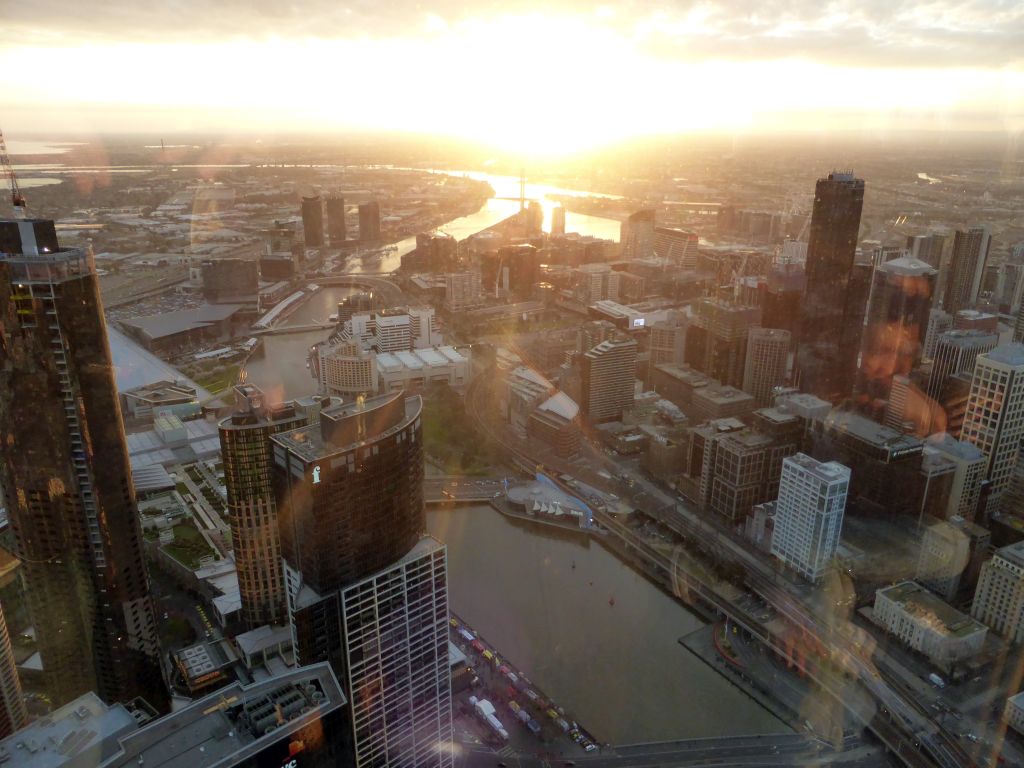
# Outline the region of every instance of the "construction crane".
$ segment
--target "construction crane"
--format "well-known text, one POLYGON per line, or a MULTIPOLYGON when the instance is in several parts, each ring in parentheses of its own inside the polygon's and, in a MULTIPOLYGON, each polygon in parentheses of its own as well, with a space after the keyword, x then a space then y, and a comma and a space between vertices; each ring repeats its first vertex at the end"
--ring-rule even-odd
POLYGON ((18 185, 16 175, 9 157, 2 130, 0 130, 0 167, 2 167, 4 173, 8 178, 11 191, 11 199, 15 218, 20 219, 26 218, 27 208, 27 201, 25 197, 21 192, 18 185))

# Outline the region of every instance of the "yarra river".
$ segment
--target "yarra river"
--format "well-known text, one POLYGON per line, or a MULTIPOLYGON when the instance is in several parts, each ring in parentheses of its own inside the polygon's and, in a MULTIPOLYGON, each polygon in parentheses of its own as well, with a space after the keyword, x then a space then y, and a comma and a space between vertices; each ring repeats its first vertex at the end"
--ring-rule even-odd
MULTIPOLYGON (((598 544, 571 534, 506 519, 488 506, 428 510, 428 531, 449 546, 450 606, 556 702, 603 741, 613 743, 779 732, 788 728, 678 643, 679 638, 701 628, 704 622, 598 544)), ((322 331, 264 337, 264 354, 255 356, 247 367, 248 381, 287 398, 310 395, 315 385, 305 365, 307 349, 325 336, 322 331)), ((519 209, 516 201, 492 199, 478 213, 455 220, 441 229, 460 239, 496 223, 519 209)), ((321 290, 288 318, 288 324, 301 325, 326 318, 352 289, 331 287, 321 290)), ((567 231, 618 239, 618 221, 568 213, 567 231)), ((349 264, 349 271, 390 271, 410 245, 403 241, 397 251, 372 265, 349 264)), ((474 176, 490 180, 498 198, 518 194, 516 178, 474 176)), ((527 197, 542 198, 546 188, 528 185, 527 197)))

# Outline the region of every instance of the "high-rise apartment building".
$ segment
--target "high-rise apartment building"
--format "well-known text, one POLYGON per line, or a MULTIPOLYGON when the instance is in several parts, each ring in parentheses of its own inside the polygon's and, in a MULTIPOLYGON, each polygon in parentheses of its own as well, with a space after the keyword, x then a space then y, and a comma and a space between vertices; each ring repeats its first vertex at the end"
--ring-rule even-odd
POLYGON ((347 236, 347 228, 345 214, 345 200, 343 196, 336 194, 332 194, 326 199, 327 227, 331 247, 337 247, 345 243, 347 236))
POLYGON ((298 665, 329 660, 349 691, 356 765, 375 766, 451 766, 452 725, 447 646, 448 613, 445 548, 422 534, 425 528, 423 488, 422 400, 398 392, 321 411, 319 424, 274 435, 274 481, 277 491, 290 620, 298 665))
POLYGON ((662 227, 655 227, 654 231, 653 248, 654 255, 660 258, 666 259, 686 270, 696 271, 699 240, 697 234, 676 228, 662 227))
POLYGON ((359 230, 359 239, 364 242, 371 242, 381 240, 381 219, 380 206, 377 201, 370 201, 359 204, 358 208, 359 230))
POLYGON ((472 270, 445 274, 445 304, 449 309, 456 310, 477 306, 481 304, 482 289, 481 276, 478 271, 472 270))
POLYGON ((943 310, 954 315, 960 310, 972 308, 977 302, 988 254, 991 239, 988 227, 974 227, 965 231, 957 230, 954 235, 951 255, 943 302, 943 310))
POLYGON ((331 399, 310 398, 306 401, 268 402, 263 392, 253 385, 245 384, 234 387, 236 411, 219 422, 219 432, 233 549, 238 578, 242 621, 248 630, 267 624, 283 624, 287 620, 285 591, 278 526, 277 508, 271 478, 272 454, 270 435, 315 423, 321 407, 331 404, 331 399))
POLYGON ((875 269, 863 334, 858 390, 870 399, 884 399, 888 397, 893 375, 907 375, 920 364, 928 323, 928 318, 937 271, 925 262, 909 257, 901 257, 883 263, 875 269))
POLYGON ((665 319, 654 323, 649 328, 649 338, 650 366, 655 366, 664 364, 673 365, 683 365, 686 335, 688 324, 682 312, 671 312, 665 319))
POLYGON ((800 386, 803 391, 836 403, 849 394, 854 382, 864 311, 870 284, 871 265, 860 266, 854 263, 864 197, 864 181, 854 177, 852 172, 834 172, 817 182, 811 220, 806 265, 806 288, 801 307, 801 322, 797 360, 800 386))
POLYGON ((377 363, 377 353, 372 350, 364 350, 354 340, 334 345, 326 343, 318 345, 317 354, 319 361, 318 370, 319 389, 328 395, 338 395, 346 398, 377 394, 379 387, 379 375, 377 363))
POLYGON ((619 285, 621 273, 611 269, 610 265, 601 263, 579 265, 572 274, 574 295, 584 304, 591 304, 601 300, 617 300, 619 296, 619 285))
POLYGON ((551 236, 561 236, 565 234, 566 230, 566 209, 561 204, 552 208, 550 232, 551 236))
POLYGON ((634 399, 634 388, 637 366, 637 341, 623 336, 618 336, 601 342, 580 356, 581 396, 580 406, 583 417, 593 423, 621 420, 623 411, 632 406, 634 399))
POLYGON ((810 581, 818 581, 834 556, 839 541, 851 472, 848 468, 836 462, 822 463, 805 454, 799 453, 784 460, 776 508, 774 532, 772 538, 771 553, 810 581))
POLYGON ((95 267, 90 252, 60 247, 52 220, 0 221, 0 418, 5 435, 0 444, 0 486, 4 487, 16 553, 23 564, 29 610, 35 629, 46 688, 57 706, 93 689, 107 702, 142 697, 161 710, 167 704, 154 611, 143 554, 141 532, 95 267))
POLYGON ((339 341, 356 341, 363 349, 381 352, 397 352, 441 345, 443 341, 433 307, 412 307, 405 309, 397 309, 366 313, 356 313, 343 323, 337 335, 339 341))
POLYGON ((948 378, 962 372, 973 372, 978 355, 991 351, 998 343, 998 335, 984 331, 970 330, 952 330, 938 335, 933 356, 933 363, 928 382, 927 395, 937 401, 948 378))
POLYGON ((620 225, 620 240, 622 248, 622 258, 627 260, 646 259, 654 255, 655 243, 655 231, 656 211, 651 209, 634 212, 620 225))
POLYGON ((773 389, 784 384, 787 378, 788 359, 792 341, 791 335, 788 331, 770 328, 751 328, 749 334, 743 383, 743 390, 753 396, 759 406, 768 406, 774 402, 773 389))
POLYGON ((1008 486, 1012 475, 1018 447, 1024 435, 1024 345, 1012 343, 1000 346, 977 357, 961 435, 962 440, 972 443, 986 455, 986 478, 990 483, 989 511, 998 510, 998 499, 1008 486))
POLYGON ((972 606, 971 615, 1011 642, 1018 643, 1024 641, 1024 541, 998 549, 992 558, 983 564, 972 606))
POLYGON ((312 248, 318 248, 324 246, 324 233, 323 200, 318 194, 309 197, 303 196, 301 203, 301 213, 305 246, 312 248))

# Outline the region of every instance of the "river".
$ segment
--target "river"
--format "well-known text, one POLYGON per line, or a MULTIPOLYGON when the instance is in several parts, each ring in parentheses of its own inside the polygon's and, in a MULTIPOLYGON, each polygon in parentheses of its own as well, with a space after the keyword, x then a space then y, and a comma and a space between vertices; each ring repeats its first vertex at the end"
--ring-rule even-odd
MULTIPOLYGON (((604 741, 619 743, 676 738, 779 732, 787 727, 681 646, 677 639, 701 627, 702 621, 596 543, 507 520, 489 507, 461 507, 457 510, 428 512, 428 530, 449 546, 450 608, 465 618, 544 691, 604 741)), ((304 362, 309 347, 326 336, 323 331, 263 337, 263 349, 247 364, 247 380, 282 398, 311 395, 315 387, 304 362)), ((443 229, 461 238, 492 225, 518 209, 517 201, 490 200, 479 212, 453 221, 443 229)), ((353 288, 324 287, 288 318, 287 324, 298 325, 324 319, 353 288)), ((568 213, 566 230, 617 238, 618 222, 568 213)), ((507 176, 491 181, 499 197, 509 193, 507 176)), ((365 271, 386 271, 398 265, 391 258, 365 271)), ((527 188, 527 194, 542 198, 541 190, 527 188)))
POLYGON ((603 741, 615 743, 781 732, 788 728, 678 643, 677 639, 701 627, 703 622, 594 541, 531 524, 508 520, 488 506, 429 510, 428 531, 448 546, 450 606, 549 696, 603 741))

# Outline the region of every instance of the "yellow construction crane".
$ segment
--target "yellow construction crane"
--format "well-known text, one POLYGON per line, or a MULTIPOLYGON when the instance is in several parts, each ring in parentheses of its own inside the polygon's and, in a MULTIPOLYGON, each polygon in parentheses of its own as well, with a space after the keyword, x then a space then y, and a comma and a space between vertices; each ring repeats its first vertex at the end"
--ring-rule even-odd
POLYGON ((15 218, 20 219, 26 218, 27 210, 27 201, 25 197, 21 192, 18 185, 16 175, 9 157, 2 130, 0 130, 0 166, 8 178, 11 191, 11 199, 15 218))

